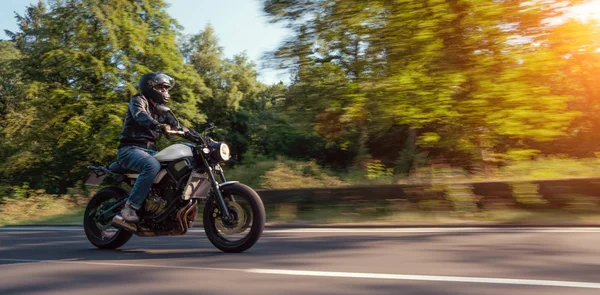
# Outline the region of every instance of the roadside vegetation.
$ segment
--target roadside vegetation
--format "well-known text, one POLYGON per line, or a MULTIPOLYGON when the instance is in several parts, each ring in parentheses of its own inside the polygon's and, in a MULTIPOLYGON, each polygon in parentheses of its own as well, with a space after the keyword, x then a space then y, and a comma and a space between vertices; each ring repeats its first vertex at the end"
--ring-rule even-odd
MULTIPOLYGON (((266 160, 262 159, 250 164, 240 165, 227 171, 228 179, 242 182, 260 190, 304 188, 322 188, 352 186, 391 184, 427 184, 448 185, 448 198, 455 204, 451 210, 442 202, 434 201, 427 201, 414 205, 399 201, 395 203, 383 204, 374 203, 367 206, 349 203, 343 206, 315 208, 298 212, 295 204, 281 204, 267 208, 269 222, 274 223, 301 222, 324 223, 363 223, 398 224, 481 223, 545 223, 568 222, 582 224, 600 222, 600 199, 587 197, 576 197, 569 208, 560 212, 538 212, 523 210, 508 210, 500 207, 489 210, 480 210, 475 207, 473 197, 463 193, 464 188, 459 184, 480 181, 513 181, 596 177, 600 176, 600 160, 595 158, 585 159, 572 159, 561 157, 550 157, 531 161, 519 161, 496 170, 493 175, 475 174, 448 167, 433 167, 419 169, 409 177, 389 174, 378 168, 363 168, 357 167, 346 172, 341 172, 319 166, 313 161, 306 162, 283 159, 266 160)), ((0 206, 0 225, 37 224, 80 224, 87 199, 99 188, 90 187, 80 190, 70 190, 67 194, 57 195, 24 186, 4 193, 9 196, 2 199, 0 206)), ((514 192, 522 202, 535 202, 535 199, 529 199, 537 193, 535 188, 530 192, 528 187, 523 186, 515 187, 514 192)))

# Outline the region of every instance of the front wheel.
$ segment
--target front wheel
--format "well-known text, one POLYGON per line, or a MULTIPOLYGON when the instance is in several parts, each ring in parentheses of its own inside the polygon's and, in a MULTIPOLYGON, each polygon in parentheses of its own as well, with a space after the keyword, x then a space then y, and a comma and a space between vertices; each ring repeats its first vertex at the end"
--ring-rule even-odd
MULTIPOLYGON (((112 217, 103 219, 100 213, 106 211, 125 197, 127 192, 124 189, 116 187, 108 187, 97 192, 89 201, 85 211, 83 223, 86 236, 93 245, 101 249, 115 249, 123 245, 132 237, 132 233, 125 230, 112 227, 112 217)), ((119 206, 112 209, 112 214, 117 214, 123 206, 119 206)))
POLYGON ((259 196, 253 189, 243 184, 235 183, 222 188, 222 194, 232 216, 232 220, 223 220, 214 196, 208 199, 203 212, 203 225, 207 236, 209 240, 214 246, 223 251, 236 253, 245 251, 251 247, 257 242, 263 231, 266 217, 264 206, 259 196))

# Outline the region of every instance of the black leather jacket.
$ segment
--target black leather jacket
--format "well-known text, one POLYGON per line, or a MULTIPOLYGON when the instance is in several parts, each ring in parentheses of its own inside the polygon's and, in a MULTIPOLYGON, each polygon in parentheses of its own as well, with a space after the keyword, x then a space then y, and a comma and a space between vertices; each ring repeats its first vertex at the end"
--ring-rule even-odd
POLYGON ((169 114, 165 115, 158 115, 155 110, 154 106, 142 94, 136 94, 130 101, 125 117, 124 124, 120 137, 120 143, 118 148, 129 146, 136 146, 156 150, 155 143, 160 137, 160 124, 166 124, 170 125, 172 129, 181 129, 176 120, 169 114))

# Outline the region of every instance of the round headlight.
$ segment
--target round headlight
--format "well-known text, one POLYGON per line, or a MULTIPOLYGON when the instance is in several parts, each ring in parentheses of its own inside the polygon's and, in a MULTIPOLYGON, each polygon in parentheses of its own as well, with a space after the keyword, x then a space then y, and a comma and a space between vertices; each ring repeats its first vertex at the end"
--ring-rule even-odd
POLYGON ((230 151, 228 145, 224 143, 223 142, 220 146, 220 156, 223 161, 226 161, 230 159, 230 151))
POLYGON ((230 150, 227 144, 220 142, 212 142, 214 143, 209 143, 210 153, 209 155, 212 160, 219 162, 228 161, 230 158, 230 150))

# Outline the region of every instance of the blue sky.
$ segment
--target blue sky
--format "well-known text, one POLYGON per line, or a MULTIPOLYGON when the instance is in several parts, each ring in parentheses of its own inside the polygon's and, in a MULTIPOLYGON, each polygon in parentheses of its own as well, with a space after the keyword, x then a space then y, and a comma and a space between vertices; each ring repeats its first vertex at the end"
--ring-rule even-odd
MULTIPOLYGON (((214 27, 220 43, 224 50, 225 57, 229 58, 238 53, 245 52, 257 65, 260 80, 266 83, 275 83, 281 80, 286 81, 290 79, 282 72, 262 68, 260 59, 263 53, 275 49, 287 33, 285 29, 278 25, 268 23, 261 10, 261 1, 257 0, 165 0, 171 5, 168 9, 169 14, 184 26, 184 33, 191 34, 199 32, 209 23, 214 27)), ((4 28, 13 31, 17 29, 14 17, 14 12, 24 15, 26 6, 32 3, 36 4, 37 0, 0 0, 1 7, 0 12, 0 39, 8 38, 4 33, 4 28)))

